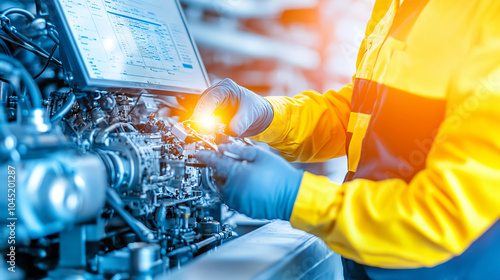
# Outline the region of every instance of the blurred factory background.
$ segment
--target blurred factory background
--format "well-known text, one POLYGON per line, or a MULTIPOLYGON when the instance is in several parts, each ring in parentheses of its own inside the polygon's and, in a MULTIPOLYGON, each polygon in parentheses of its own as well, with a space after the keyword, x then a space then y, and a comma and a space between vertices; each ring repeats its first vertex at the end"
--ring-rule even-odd
MULTIPOLYGON (((355 63, 359 46, 363 38, 365 27, 375 0, 181 0, 193 36, 199 49, 212 83, 227 77, 263 96, 274 95, 283 95, 292 96, 304 90, 311 89, 321 92, 331 89, 339 89, 344 85, 351 82, 351 78, 355 71, 355 63)), ((333 180, 338 182, 342 181, 346 171, 346 158, 339 158, 325 163, 309 164, 300 164, 301 168, 316 174, 329 176, 333 180)))

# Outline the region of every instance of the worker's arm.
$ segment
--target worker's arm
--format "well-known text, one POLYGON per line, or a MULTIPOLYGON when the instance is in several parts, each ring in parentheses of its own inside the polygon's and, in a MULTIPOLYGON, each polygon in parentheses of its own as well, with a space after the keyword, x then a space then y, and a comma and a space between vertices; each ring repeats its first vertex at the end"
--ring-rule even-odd
POLYGON ((288 97, 270 97, 264 98, 245 88, 238 85, 230 79, 225 79, 205 91, 198 103, 192 118, 195 122, 202 122, 206 119, 215 116, 228 125, 226 132, 234 136, 253 136, 254 140, 267 143, 279 150, 286 159, 292 161, 323 161, 335 157, 345 155, 346 130, 350 111, 350 103, 352 92, 352 85, 347 85, 339 91, 330 90, 323 94, 310 90, 304 92, 292 98, 288 97))
POLYGON ((305 173, 296 200, 291 218, 292 225, 321 237, 333 250, 348 258, 367 265, 389 268, 405 268, 437 265, 461 253, 500 217, 500 82, 500 68, 492 77, 479 79, 481 84, 469 90, 475 91, 467 95, 455 95, 461 102, 448 115, 441 127, 426 161, 426 168, 420 172, 408 183, 398 179, 375 181, 359 179, 340 185, 330 182, 327 178, 305 173))
MULTIPOLYGON (((340 185, 332 183, 325 177, 295 171, 288 163, 267 152, 248 146, 232 146, 230 152, 238 155, 245 161, 237 161, 211 151, 199 152, 197 158, 215 170, 215 176, 224 179, 221 185, 222 197, 229 206, 252 217, 290 219, 293 226, 319 236, 335 251, 360 263, 383 268, 409 268, 436 265, 460 254, 500 217, 500 127, 498 123, 500 115, 500 68, 493 77, 487 78, 474 77, 474 70, 463 74, 482 83, 479 87, 466 83, 461 86, 470 94, 455 94, 450 100, 450 112, 441 126, 427 160, 425 169, 421 171, 408 183, 399 179, 376 181, 359 179, 340 185)), ((486 61, 479 66, 486 66, 490 61, 486 61)))
POLYGON ((278 150, 284 158, 290 161, 299 161, 303 162, 322 161, 345 155, 346 132, 350 111, 350 104, 352 92, 352 85, 347 85, 339 91, 330 90, 323 94, 310 90, 301 93, 294 97, 266 97, 273 107, 274 115, 272 122, 266 130, 250 139, 266 143, 278 150))
POLYGON ((291 218, 292 225, 321 237, 331 248, 344 256, 360 263, 387 268, 433 266, 460 254, 487 229, 500 218, 500 52, 500 19, 493 8, 488 24, 484 24, 476 45, 467 58, 462 58, 463 66, 455 72, 453 82, 449 86, 447 114, 438 131, 426 161, 426 166, 408 183, 398 179, 375 181, 359 179, 340 185, 334 184, 326 178, 305 173, 295 203, 291 218))

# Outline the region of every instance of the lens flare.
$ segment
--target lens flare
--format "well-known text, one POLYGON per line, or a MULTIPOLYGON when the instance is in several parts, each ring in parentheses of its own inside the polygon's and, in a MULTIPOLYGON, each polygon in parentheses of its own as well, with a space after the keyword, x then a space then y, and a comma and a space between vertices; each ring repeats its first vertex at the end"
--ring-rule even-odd
POLYGON ((205 130, 214 130, 216 125, 216 122, 214 118, 210 116, 205 116, 199 120, 199 124, 202 129, 205 130))

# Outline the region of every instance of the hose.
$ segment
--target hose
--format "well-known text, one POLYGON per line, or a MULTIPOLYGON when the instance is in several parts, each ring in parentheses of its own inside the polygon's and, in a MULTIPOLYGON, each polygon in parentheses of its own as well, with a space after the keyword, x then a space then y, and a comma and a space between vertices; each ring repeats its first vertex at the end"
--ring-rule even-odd
POLYGON ((73 92, 70 92, 66 101, 58 112, 53 115, 50 120, 52 121, 50 122, 56 122, 58 121, 65 115, 69 112, 73 105, 76 100, 76 97, 73 92))
POLYGON ((9 8, 2 12, 1 15, 2 16, 6 17, 7 16, 10 14, 15 14, 13 13, 21 14, 28 18, 31 22, 32 21, 35 19, 35 16, 30 12, 24 9, 18 8, 9 8))
POLYGON ((42 75, 48 67, 55 52, 58 46, 59 45, 55 44, 52 49, 50 54, 46 62, 42 68, 38 73, 33 76, 33 79, 36 79, 42 75))
POLYGON ((117 128, 122 126, 126 126, 128 128, 133 131, 138 131, 135 128, 135 127, 128 123, 116 123, 110 126, 105 129, 104 130, 105 133, 109 133, 116 129, 117 128))
MULTIPOLYGON (((18 42, 8 37, 4 36, 0 34, 0 39, 4 40, 28 51, 33 53, 46 59, 51 55, 47 53, 43 53, 35 49, 32 45, 28 45, 23 43, 18 42)), ((53 57, 51 58, 51 62, 55 63, 57 65, 62 67, 62 62, 53 57)))
POLYGON ((115 123, 110 126, 99 132, 95 140, 96 143, 100 144, 104 143, 105 140, 109 134, 109 133, 118 128, 125 126, 131 130, 136 132, 137 130, 134 126, 128 123, 115 123))
POLYGON ((221 240, 225 238, 225 235, 222 231, 221 233, 217 233, 212 235, 212 236, 201 241, 172 251, 166 254, 167 257, 172 257, 177 255, 184 254, 189 252, 194 253, 198 252, 201 248, 206 246, 214 242, 221 240))
MULTIPOLYGON (((28 38, 22 34, 17 31, 16 28, 10 25, 10 20, 8 16, 10 14, 20 14, 25 16, 31 21, 35 20, 36 18, 32 13, 26 10, 18 8, 11 8, 4 11, 0 14, 0 18, 1 26, 2 30, 8 35, 19 42, 15 42, 15 44, 21 46, 26 49, 26 46, 28 46, 32 49, 27 49, 43 57, 48 58, 50 55, 46 50, 34 43, 28 38)), ((57 44, 59 44, 59 40, 57 37, 57 32, 51 27, 49 31, 49 37, 57 44)), ((59 66, 62 66, 62 63, 58 60, 52 57, 48 59, 59 66)))

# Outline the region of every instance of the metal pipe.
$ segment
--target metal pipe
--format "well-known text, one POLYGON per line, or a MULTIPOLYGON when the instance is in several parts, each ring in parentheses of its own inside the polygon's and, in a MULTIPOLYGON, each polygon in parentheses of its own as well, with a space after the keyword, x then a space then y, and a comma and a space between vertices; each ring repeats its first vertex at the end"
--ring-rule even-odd
POLYGON ((106 191, 106 201, 123 219, 137 235, 139 239, 143 242, 151 242, 154 237, 154 235, 150 229, 136 219, 122 207, 120 202, 121 200, 116 192, 112 189, 108 187, 106 191))
POLYGON ((110 126, 105 129, 104 130, 105 133, 109 133, 117 128, 121 126, 125 126, 129 128, 129 129, 133 131, 138 131, 135 128, 135 127, 128 123, 116 123, 110 126))
POLYGON ((99 132, 95 140, 96 143, 101 144, 102 144, 109 134, 109 133, 118 128, 124 126, 128 127, 131 130, 136 132, 137 130, 134 126, 128 123, 120 123, 122 122, 113 124, 110 126, 99 132))
POLYGON ((219 240, 224 239, 224 235, 225 236, 223 232, 219 233, 217 233, 208 238, 193 244, 171 251, 165 256, 169 257, 190 252, 195 253, 200 249, 210 244, 219 240))

